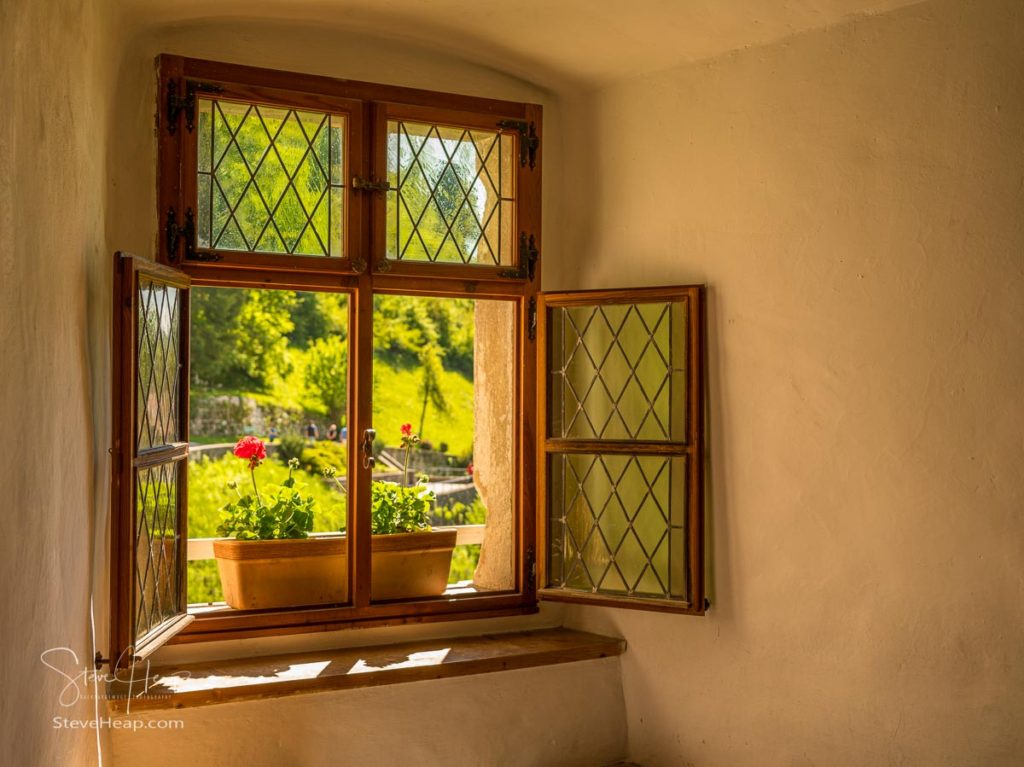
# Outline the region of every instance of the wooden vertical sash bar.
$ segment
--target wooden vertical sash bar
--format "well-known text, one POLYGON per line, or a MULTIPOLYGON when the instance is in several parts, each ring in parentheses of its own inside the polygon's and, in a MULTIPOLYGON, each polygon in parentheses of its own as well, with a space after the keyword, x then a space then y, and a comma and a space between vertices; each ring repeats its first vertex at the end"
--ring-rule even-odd
POLYGON ((706 610, 705 590, 704 489, 705 466, 704 441, 704 389, 706 364, 704 340, 706 336, 705 321, 705 286, 696 286, 689 289, 687 325, 689 346, 687 355, 688 419, 687 440, 694 450, 687 458, 687 527, 689 556, 687 564, 689 602, 696 613, 701 614, 706 610))
POLYGON ((132 596, 131 530, 132 456, 133 451, 132 418, 134 411, 133 352, 135 345, 132 296, 134 272, 128 260, 115 252, 112 318, 112 447, 110 545, 110 613, 111 623, 108 658, 114 665, 131 642, 130 619, 132 596))
MULTIPOLYGON (((350 197, 369 224, 363 223, 350 241, 353 261, 363 260, 365 265, 358 275, 356 288, 350 299, 351 313, 354 331, 350 333, 349 479, 350 485, 348 517, 350 600, 356 608, 368 607, 371 599, 371 539, 372 531, 371 498, 372 470, 362 449, 365 432, 373 427, 372 391, 373 379, 373 324, 372 253, 376 251, 381 214, 376 200, 367 199, 365 194, 352 192, 350 187, 350 197)), ((352 176, 366 176, 373 164, 369 156, 382 150, 380 138, 376 134, 377 109, 373 109, 370 119, 361 121, 358 127, 353 126, 353 149, 358 147, 361 151, 350 151, 346 183, 350 185, 352 176)))
MULTIPOLYGON (((542 521, 545 510, 543 455, 540 444, 545 435, 543 385, 537 385, 546 367, 540 355, 544 350, 543 337, 541 289, 543 272, 542 259, 538 259, 533 269, 533 278, 526 283, 521 315, 524 320, 519 333, 519 343, 521 348, 523 392, 519 422, 523 431, 520 464, 523 478, 520 494, 522 502, 520 560, 524 568, 524 594, 531 599, 536 599, 536 589, 546 582, 546 528, 542 521), (526 562, 525 550, 533 546, 532 561, 526 562)), ((542 177, 542 150, 541 129, 543 108, 539 105, 527 104, 525 118, 532 126, 540 143, 535 152, 534 163, 517 164, 516 181, 516 224, 513 230, 513 242, 517 244, 521 233, 533 238, 538 248, 543 252, 541 221, 542 177)), ((519 146, 514 156, 519 157, 519 146)), ((521 268, 527 265, 516 263, 521 268)))
POLYGON ((350 556, 349 582, 351 586, 350 600, 357 607, 366 607, 370 601, 371 491, 372 469, 362 448, 366 431, 372 428, 372 352, 373 348, 372 325, 373 298, 368 274, 363 274, 359 280, 359 286, 350 299, 353 324, 351 356, 357 363, 349 366, 352 372, 349 378, 352 385, 349 410, 349 503, 347 522, 350 556))
MULTIPOLYGON (((178 413, 179 411, 178 441, 189 444, 190 440, 190 318, 191 290, 180 290, 178 296, 179 302, 179 385, 178 390, 179 394, 178 413)), ((182 613, 187 612, 187 550, 188 528, 188 473, 189 459, 186 454, 185 460, 179 461, 178 469, 177 520, 177 539, 175 549, 175 555, 179 578, 177 610, 182 613)))
MULTIPOLYGON (((386 262, 387 250, 387 224, 386 220, 387 202, 387 192, 376 192, 362 191, 358 195, 370 220, 371 233, 368 239, 369 267, 368 271, 372 274, 387 271, 391 265, 386 262)), ((371 177, 377 181, 386 181, 388 177, 387 150, 387 125, 388 115, 386 105, 375 102, 372 107, 372 114, 369 123, 368 143, 370 160, 369 167, 363 173, 364 177, 371 177)))
POLYGON ((536 571, 536 588, 545 588, 549 581, 549 536, 548 517, 549 512, 548 485, 548 459, 545 446, 548 433, 548 377, 549 373, 548 350, 548 312, 544 293, 537 295, 537 315, 535 360, 534 369, 535 409, 533 413, 534 431, 533 449, 535 456, 535 487, 536 571))

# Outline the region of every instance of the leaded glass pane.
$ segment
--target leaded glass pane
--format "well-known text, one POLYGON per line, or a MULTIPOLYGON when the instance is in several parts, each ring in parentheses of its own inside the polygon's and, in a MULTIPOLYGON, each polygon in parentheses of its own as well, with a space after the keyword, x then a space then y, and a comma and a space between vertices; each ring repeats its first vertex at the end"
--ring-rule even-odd
POLYGON ((180 613, 181 598, 178 548, 181 544, 178 526, 177 480, 180 462, 171 462, 138 470, 136 480, 136 541, 135 636, 137 640, 166 620, 180 613))
POLYGON ((492 265, 513 264, 513 230, 515 210, 513 138, 500 132, 394 120, 388 122, 387 159, 389 190, 387 194, 387 258, 397 260, 492 265))
POLYGON ((199 99, 198 152, 198 247, 203 249, 238 250, 247 252, 339 257, 343 255, 344 173, 345 117, 333 114, 211 99, 199 99))
POLYGON ((684 441, 686 426, 686 305, 682 302, 646 303, 556 307, 551 310, 550 343, 551 347, 549 432, 552 437, 570 439, 652 440, 684 441))
POLYGON ((138 285, 137 352, 137 447, 139 451, 179 441, 180 334, 180 316, 181 292, 178 288, 155 282, 140 276, 138 285))
POLYGON ((686 457, 651 456, 589 453, 550 455, 550 509, 549 586, 607 594, 669 599, 685 598, 687 586, 683 522, 686 490, 686 457))

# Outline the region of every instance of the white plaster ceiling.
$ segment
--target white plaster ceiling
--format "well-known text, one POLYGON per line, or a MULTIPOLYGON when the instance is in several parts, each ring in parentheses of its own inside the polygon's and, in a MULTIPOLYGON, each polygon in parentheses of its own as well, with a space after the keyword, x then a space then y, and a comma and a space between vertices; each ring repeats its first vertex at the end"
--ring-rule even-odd
POLYGON ((315 23, 442 51, 488 65, 542 85, 571 83, 592 87, 709 58, 741 48, 768 44, 801 32, 836 24, 854 15, 881 13, 925 0, 111 0, 120 9, 129 32, 175 23, 240 18, 315 23))

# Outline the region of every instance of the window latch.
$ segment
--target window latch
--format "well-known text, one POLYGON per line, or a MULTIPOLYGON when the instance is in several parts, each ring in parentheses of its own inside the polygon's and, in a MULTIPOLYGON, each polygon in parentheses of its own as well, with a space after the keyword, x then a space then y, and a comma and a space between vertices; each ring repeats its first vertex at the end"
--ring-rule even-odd
POLYGON ((372 175, 369 180, 357 176, 352 178, 351 186, 354 190, 358 190, 370 192, 386 192, 391 190, 390 184, 387 180, 379 181, 374 181, 372 175))
POLYGON ((361 450, 363 454, 363 469, 372 469, 375 465, 375 459, 373 455, 373 443, 376 437, 376 433, 374 429, 370 428, 365 430, 363 434, 363 438, 361 444, 361 450))

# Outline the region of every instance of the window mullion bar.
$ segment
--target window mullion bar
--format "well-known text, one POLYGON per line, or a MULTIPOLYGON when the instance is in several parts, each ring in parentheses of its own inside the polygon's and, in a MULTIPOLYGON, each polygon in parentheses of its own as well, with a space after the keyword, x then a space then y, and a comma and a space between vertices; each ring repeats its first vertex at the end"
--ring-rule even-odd
POLYGON ((372 427, 373 298, 370 275, 364 272, 351 299, 352 306, 350 320, 355 331, 351 334, 350 359, 354 361, 350 370, 349 443, 349 500, 348 523, 351 601, 355 607, 367 607, 371 600, 371 493, 372 471, 361 450, 364 434, 372 427))

